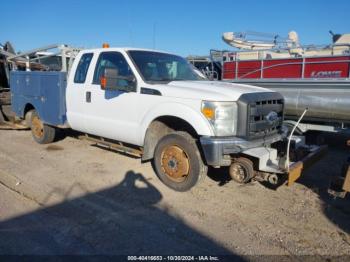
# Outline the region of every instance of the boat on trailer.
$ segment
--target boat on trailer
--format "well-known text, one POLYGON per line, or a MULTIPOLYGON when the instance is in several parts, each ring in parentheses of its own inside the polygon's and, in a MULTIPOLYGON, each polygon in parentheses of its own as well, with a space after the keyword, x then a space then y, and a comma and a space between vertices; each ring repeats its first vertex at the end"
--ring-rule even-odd
MULTIPOLYGON (((308 111, 300 127, 301 131, 315 130, 338 131, 350 126, 350 34, 332 34, 332 43, 324 46, 317 46, 313 45, 305 46, 300 45, 298 36, 296 32, 290 31, 287 38, 282 38, 277 35, 254 34, 259 38, 252 38, 253 33, 223 33, 223 40, 230 45, 238 49, 234 51, 223 51, 211 50, 211 60, 221 63, 221 70, 219 80, 254 85, 268 88, 279 92, 285 97, 285 118, 293 121, 299 117, 307 107, 308 111), (270 40, 265 42, 260 39, 270 36, 270 40)), ((212 78, 214 74, 208 71, 207 75, 212 78)))

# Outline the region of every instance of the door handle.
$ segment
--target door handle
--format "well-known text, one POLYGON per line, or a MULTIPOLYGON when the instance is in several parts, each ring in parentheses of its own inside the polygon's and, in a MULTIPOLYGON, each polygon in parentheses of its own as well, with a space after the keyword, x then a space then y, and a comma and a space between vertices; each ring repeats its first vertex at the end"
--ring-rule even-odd
POLYGON ((87 103, 91 103, 91 93, 92 92, 88 91, 86 93, 86 101, 87 103))

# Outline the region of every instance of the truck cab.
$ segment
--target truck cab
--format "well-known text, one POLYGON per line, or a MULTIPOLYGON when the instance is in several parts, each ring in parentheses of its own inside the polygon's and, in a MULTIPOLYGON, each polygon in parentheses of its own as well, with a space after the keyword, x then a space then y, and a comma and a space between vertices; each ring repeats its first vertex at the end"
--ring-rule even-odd
MULTIPOLYGON (((210 102, 226 104, 223 110, 238 111, 238 106, 230 102, 239 100, 244 93, 244 99, 249 98, 250 103, 265 99, 268 104, 270 97, 270 108, 275 110, 278 116, 275 120, 282 120, 283 102, 282 98, 278 93, 255 87, 220 83, 215 84, 200 77, 183 58, 170 54, 150 50, 109 48, 83 51, 78 55, 68 80, 68 87, 66 92, 67 102, 67 119, 70 126, 74 129, 142 146, 144 142, 144 135, 150 123, 156 118, 168 115, 173 117, 177 117, 191 124, 199 136, 227 136, 238 135, 244 137, 246 130, 240 130, 237 125, 238 117, 232 114, 228 120, 229 128, 224 125, 212 125, 205 114, 199 114, 201 109, 210 114, 212 107, 217 107, 210 102), (101 80, 106 81, 105 74, 109 72, 114 72, 114 79, 108 79, 113 85, 105 88, 101 87, 101 80)), ((276 134, 281 125, 281 121, 275 121, 274 126, 276 130, 267 135, 276 134)), ((268 106, 266 103, 264 107, 266 112, 268 106)))
POLYGON ((155 170, 159 178, 168 186, 177 191, 185 191, 190 189, 206 175, 208 166, 218 167, 229 166, 231 176, 236 182, 245 183, 255 178, 270 179, 286 173, 283 158, 284 152, 279 151, 273 144, 285 141, 286 133, 282 126, 284 101, 280 94, 266 89, 247 85, 207 81, 182 57, 164 52, 151 50, 131 48, 102 48, 80 51, 76 57, 69 74, 48 72, 11 72, 11 88, 13 92, 13 109, 19 117, 26 118, 32 130, 34 139, 40 143, 53 142, 56 127, 68 127, 87 134, 104 142, 108 141, 139 149, 142 161, 153 160, 155 170), (59 112, 55 119, 55 113, 48 118, 48 112, 59 112), (54 99, 50 98, 50 93, 55 91, 54 99))

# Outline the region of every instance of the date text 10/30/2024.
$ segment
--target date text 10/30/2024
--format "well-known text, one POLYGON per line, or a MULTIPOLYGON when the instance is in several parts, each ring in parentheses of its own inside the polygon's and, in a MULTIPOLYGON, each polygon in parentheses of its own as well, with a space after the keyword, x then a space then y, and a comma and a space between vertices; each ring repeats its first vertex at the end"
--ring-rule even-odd
POLYGON ((128 261, 219 261, 219 258, 215 256, 129 256, 127 257, 128 261))

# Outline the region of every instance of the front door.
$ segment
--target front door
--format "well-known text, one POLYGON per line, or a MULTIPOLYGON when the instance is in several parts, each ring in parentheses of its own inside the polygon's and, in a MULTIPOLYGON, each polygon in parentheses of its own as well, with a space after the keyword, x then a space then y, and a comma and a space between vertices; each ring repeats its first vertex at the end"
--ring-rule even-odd
POLYGON ((139 94, 137 91, 136 82, 125 81, 124 85, 131 85, 127 88, 131 91, 109 90, 105 90, 101 89, 100 80, 104 75, 105 69, 114 69, 121 78, 132 78, 134 75, 130 67, 123 54, 119 52, 109 51, 100 53, 94 71, 93 78, 86 88, 90 93, 90 101, 86 108, 86 119, 85 124, 87 132, 95 135, 120 141, 134 144, 138 144, 138 110, 140 107, 138 106, 139 94))

